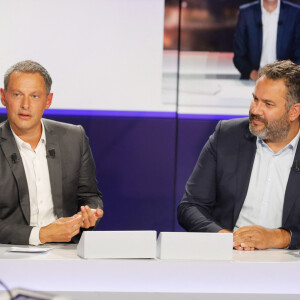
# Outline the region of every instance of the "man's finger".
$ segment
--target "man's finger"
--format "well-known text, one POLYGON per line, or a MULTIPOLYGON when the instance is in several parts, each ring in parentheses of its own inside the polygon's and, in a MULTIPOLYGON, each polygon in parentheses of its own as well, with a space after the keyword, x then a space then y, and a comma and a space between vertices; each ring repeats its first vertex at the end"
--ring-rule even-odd
POLYGON ((251 231, 244 231, 246 232, 242 232, 238 234, 235 234, 233 237, 233 239, 234 243, 239 244, 240 244, 244 242, 252 242, 253 240, 253 232, 251 231))
POLYGON ((97 208, 95 214, 97 219, 100 218, 102 218, 104 213, 102 209, 97 208))
POLYGON ((88 216, 89 222, 89 227, 91 226, 95 226, 96 220, 94 212, 87 206, 85 206, 86 211, 88 216))
POLYGON ((87 229, 88 228, 90 227, 89 217, 87 211, 86 207, 85 206, 81 206, 81 210, 83 218, 82 225, 82 227, 87 229))
POLYGON ((234 233, 235 234, 239 234, 247 232, 253 230, 255 226, 251 225, 252 226, 244 226, 237 229, 234 233))
POLYGON ((87 205, 85 206, 81 206, 81 210, 83 217, 82 229, 83 228, 85 228, 86 229, 92 226, 94 226, 93 221, 94 223, 94 215, 91 209, 87 205))
POLYGON ((77 228, 76 226, 71 234, 71 238, 78 234, 80 231, 80 226, 77 226, 77 228))
POLYGON ((241 246, 244 248, 254 248, 254 243, 252 242, 243 242, 245 243, 241 243, 241 246))
POLYGON ((71 222, 76 222, 78 221, 79 223, 82 217, 81 215, 76 214, 70 217, 60 218, 55 221, 55 222, 59 224, 71 222))

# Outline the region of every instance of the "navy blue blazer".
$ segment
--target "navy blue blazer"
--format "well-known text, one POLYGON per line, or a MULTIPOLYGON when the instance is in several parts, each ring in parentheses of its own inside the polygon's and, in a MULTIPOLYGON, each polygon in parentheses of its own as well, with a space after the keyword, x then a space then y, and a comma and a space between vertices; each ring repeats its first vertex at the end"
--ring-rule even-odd
MULTIPOLYGON (((259 0, 252 3, 246 4, 240 7, 239 15, 234 40, 234 56, 233 60, 234 64, 241 74, 241 79, 249 79, 249 76, 252 70, 259 70, 262 51, 262 23, 261 4, 259 0)), ((300 64, 300 7, 294 4, 285 1, 281 1, 279 18, 278 22, 277 41, 276 50, 277 56, 277 60, 282 60, 289 59, 298 64, 300 64)))
MULTIPOLYGON (((181 226, 188 231, 199 232, 217 232, 222 229, 233 230, 246 197, 256 151, 256 137, 251 134, 249 130, 249 122, 248 118, 219 121, 214 133, 205 145, 201 152, 195 167, 186 185, 185 193, 178 207, 178 221, 181 226)), ((286 189, 284 201, 282 221, 282 228, 291 231, 292 235, 289 248, 292 249, 300 248, 300 172, 291 169, 286 189)), ((300 161, 300 147, 298 147, 294 159, 300 161)))

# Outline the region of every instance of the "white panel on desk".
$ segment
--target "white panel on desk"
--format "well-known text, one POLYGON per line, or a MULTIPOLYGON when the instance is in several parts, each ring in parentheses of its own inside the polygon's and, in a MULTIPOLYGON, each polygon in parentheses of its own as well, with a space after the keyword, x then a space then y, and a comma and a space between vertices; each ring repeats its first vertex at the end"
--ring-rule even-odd
POLYGON ((216 233, 174 232, 161 232, 157 242, 157 257, 161 259, 176 259, 199 260, 231 260, 232 258, 233 235, 229 233, 216 233))
POLYGON ((89 259, 98 258, 155 258, 156 254, 156 231, 85 231, 82 235, 77 248, 77 253, 80 257, 89 259))

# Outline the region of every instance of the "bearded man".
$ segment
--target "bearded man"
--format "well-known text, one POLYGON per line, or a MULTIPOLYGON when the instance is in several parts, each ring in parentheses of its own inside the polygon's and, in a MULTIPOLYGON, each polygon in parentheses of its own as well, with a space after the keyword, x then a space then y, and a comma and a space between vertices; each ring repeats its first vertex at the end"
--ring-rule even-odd
POLYGON ((253 95, 248 118, 220 121, 201 152, 195 167, 186 185, 185 193, 178 207, 178 223, 188 231, 199 232, 233 232, 233 247, 238 250, 247 250, 277 248, 286 248, 293 249, 300 248, 300 148, 297 147, 299 139, 300 91, 300 67, 290 61, 279 61, 267 65, 259 71, 259 75, 253 95))

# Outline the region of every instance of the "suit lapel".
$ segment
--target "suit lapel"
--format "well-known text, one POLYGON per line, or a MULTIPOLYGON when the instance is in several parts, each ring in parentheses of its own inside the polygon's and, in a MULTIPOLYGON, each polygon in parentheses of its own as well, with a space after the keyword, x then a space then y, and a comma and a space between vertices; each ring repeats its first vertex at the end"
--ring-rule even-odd
POLYGON ((262 25, 262 17, 261 6, 260 2, 255 6, 254 15, 254 24, 256 25, 257 31, 257 36, 256 34, 258 48, 257 49, 258 52, 257 57, 259 58, 258 65, 259 67, 262 50, 262 25))
POLYGON ((235 225, 242 207, 246 196, 251 175, 256 151, 256 139, 249 131, 248 127, 246 128, 244 137, 241 141, 239 147, 238 157, 237 164, 237 176, 236 174, 237 182, 237 198, 235 202, 233 221, 233 225, 235 225))
POLYGON ((54 211, 58 218, 63 217, 62 185, 61 153, 59 144, 57 136, 53 130, 52 131, 51 125, 47 120, 43 119, 45 129, 46 139, 46 146, 47 158, 51 188, 52 196, 54 207, 54 211))
POLYGON ((282 57, 281 52, 282 41, 284 41, 284 35, 286 31, 284 25, 284 21, 286 18, 286 13, 284 4, 281 1, 279 17, 278 22, 277 34, 276 51, 276 58, 282 57))
MULTIPOLYGON (((296 170, 291 169, 288 181, 286 188, 284 201, 282 219, 282 225, 283 227, 286 222, 288 217, 295 201, 300 198, 300 171, 294 171, 296 170)), ((298 165, 300 166, 300 146, 298 142, 298 145, 295 156, 294 161, 298 161, 298 165)))
POLYGON ((21 156, 19 152, 18 148, 13 135, 10 128, 8 120, 7 120, 2 128, 0 139, 0 144, 2 148, 4 154, 10 167, 17 184, 20 204, 22 210, 26 220, 29 225, 30 223, 30 205, 29 194, 26 176, 21 156))

